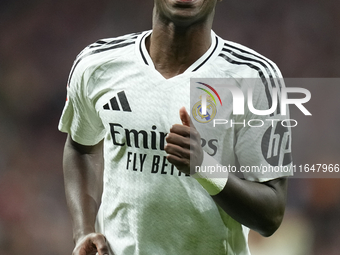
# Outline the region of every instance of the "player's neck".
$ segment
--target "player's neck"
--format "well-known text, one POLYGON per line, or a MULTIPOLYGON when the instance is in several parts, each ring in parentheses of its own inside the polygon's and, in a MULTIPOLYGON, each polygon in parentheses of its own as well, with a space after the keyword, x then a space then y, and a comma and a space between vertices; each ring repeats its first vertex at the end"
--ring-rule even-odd
POLYGON ((211 44, 211 26, 193 26, 186 28, 179 28, 172 25, 161 25, 154 25, 152 35, 147 40, 147 48, 156 69, 166 78, 170 78, 182 73, 187 69, 205 53, 209 48, 211 44))

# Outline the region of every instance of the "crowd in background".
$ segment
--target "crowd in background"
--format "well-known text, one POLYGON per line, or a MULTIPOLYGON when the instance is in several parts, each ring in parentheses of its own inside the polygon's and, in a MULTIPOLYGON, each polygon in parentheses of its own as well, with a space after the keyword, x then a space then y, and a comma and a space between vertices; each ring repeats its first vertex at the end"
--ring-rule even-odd
MULTIPOLYGON (((52 255, 71 254, 73 246, 70 217, 67 210, 63 186, 62 163, 62 153, 66 135, 59 132, 56 127, 66 98, 66 83, 69 71, 76 56, 85 46, 99 39, 150 29, 153 1, 69 0, 0 0, 0 250, 2 255, 48 254, 52 255)), ((225 39, 238 42, 252 48, 276 62, 285 77, 304 78, 338 78, 340 73, 340 38, 339 34, 340 20, 340 2, 336 0, 291 0, 281 1, 259 0, 225 0, 217 5, 214 31, 225 39)), ((249 236, 254 255, 282 255, 334 255, 340 252, 340 178, 294 178, 290 180, 286 215, 282 226, 275 235, 266 240, 253 233, 249 236)), ((313 113, 312 117, 300 116, 297 110, 292 109, 292 116, 298 116, 299 125, 293 129, 293 157, 296 164, 340 163, 339 129, 340 125, 338 96, 340 92, 340 86, 323 86, 321 81, 319 86, 311 87, 312 99, 306 106, 313 113)))

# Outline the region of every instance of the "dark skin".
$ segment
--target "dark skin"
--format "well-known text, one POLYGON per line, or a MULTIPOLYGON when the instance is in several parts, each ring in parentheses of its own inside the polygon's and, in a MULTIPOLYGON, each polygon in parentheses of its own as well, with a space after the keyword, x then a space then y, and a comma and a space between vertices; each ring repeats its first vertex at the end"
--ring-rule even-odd
MULTIPOLYGON (((227 183, 222 191, 218 194, 212 197, 216 203, 220 205, 223 210, 236 220, 246 226, 258 232, 264 236, 269 236, 273 234, 281 224, 285 208, 287 182, 287 178, 280 178, 261 183, 253 182, 241 179, 230 173, 227 183)), ((169 162, 173 164, 181 171, 185 173, 195 172, 190 167, 201 165, 203 158, 203 152, 200 144, 201 138, 190 119, 190 117, 184 108, 180 108, 180 117, 182 121, 182 125, 178 124, 173 125, 166 139, 167 143, 165 150, 168 154, 167 158, 169 162)))
POLYGON ((170 78, 182 73, 208 50, 211 44, 211 30, 216 2, 216 0, 198 0, 191 4, 177 4, 170 0, 155 0, 155 5, 153 13, 153 31, 151 36, 147 40, 146 46, 157 71, 166 78, 170 78))
POLYGON ((73 221, 73 238, 76 245, 73 251, 72 255, 95 255, 97 251, 101 255, 109 254, 105 238, 102 234, 96 233, 94 228, 96 216, 101 202, 101 198, 103 182, 103 141, 94 146, 85 146, 75 142, 68 136, 64 149, 63 165, 64 171, 64 175, 65 191, 68 205, 73 221))
MULTIPOLYGON (((211 44, 210 33, 212 25, 216 0, 196 0, 189 2, 185 2, 173 0, 155 0, 153 16, 153 33, 146 41, 148 51, 157 71, 167 79, 183 73, 192 64, 207 51, 211 44)), ((73 234, 75 245, 72 255, 95 255, 97 251, 99 255, 108 255, 108 248, 105 238, 102 234, 95 232, 94 225, 99 206, 101 202, 103 169, 103 142, 93 146, 84 146, 72 140, 69 135, 65 144, 63 165, 67 203, 73 220, 73 234)), ((230 174, 227 184, 223 190, 212 198, 234 219, 266 236, 271 235, 279 226, 282 220, 285 206, 287 184, 287 180, 282 178, 262 183, 250 182, 230 174)), ((168 161, 175 165, 179 170, 185 173, 190 173, 190 159, 193 165, 201 165, 203 152, 200 143, 200 136, 192 124, 186 111, 182 108, 179 113, 183 124, 176 124, 170 129, 165 150, 168 154, 168 161), (189 138, 190 128, 192 132, 189 138)))

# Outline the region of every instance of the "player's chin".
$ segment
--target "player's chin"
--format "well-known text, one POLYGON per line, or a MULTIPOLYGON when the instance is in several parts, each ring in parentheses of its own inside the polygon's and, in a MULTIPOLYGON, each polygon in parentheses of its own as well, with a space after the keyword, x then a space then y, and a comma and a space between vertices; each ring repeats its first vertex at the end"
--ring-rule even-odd
POLYGON ((200 19, 197 14, 193 11, 187 11, 185 12, 177 12, 174 16, 173 14, 172 20, 176 26, 181 27, 187 27, 192 25, 198 22, 200 19))

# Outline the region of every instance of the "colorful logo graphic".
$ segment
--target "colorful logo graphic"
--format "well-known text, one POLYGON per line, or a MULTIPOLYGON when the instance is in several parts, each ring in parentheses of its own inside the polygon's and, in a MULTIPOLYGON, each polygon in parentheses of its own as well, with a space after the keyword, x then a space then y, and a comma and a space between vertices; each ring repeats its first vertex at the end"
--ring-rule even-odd
POLYGON ((207 84, 200 82, 196 82, 199 84, 203 85, 208 88, 197 87, 197 89, 199 89, 205 92, 207 92, 200 96, 200 101, 199 101, 193 106, 192 111, 192 115, 196 121, 200 122, 201 123, 207 123, 211 121, 216 115, 217 110, 216 105, 217 105, 216 100, 213 94, 207 89, 209 89, 216 95, 222 107, 222 102, 220 97, 216 90, 211 86, 207 84))

